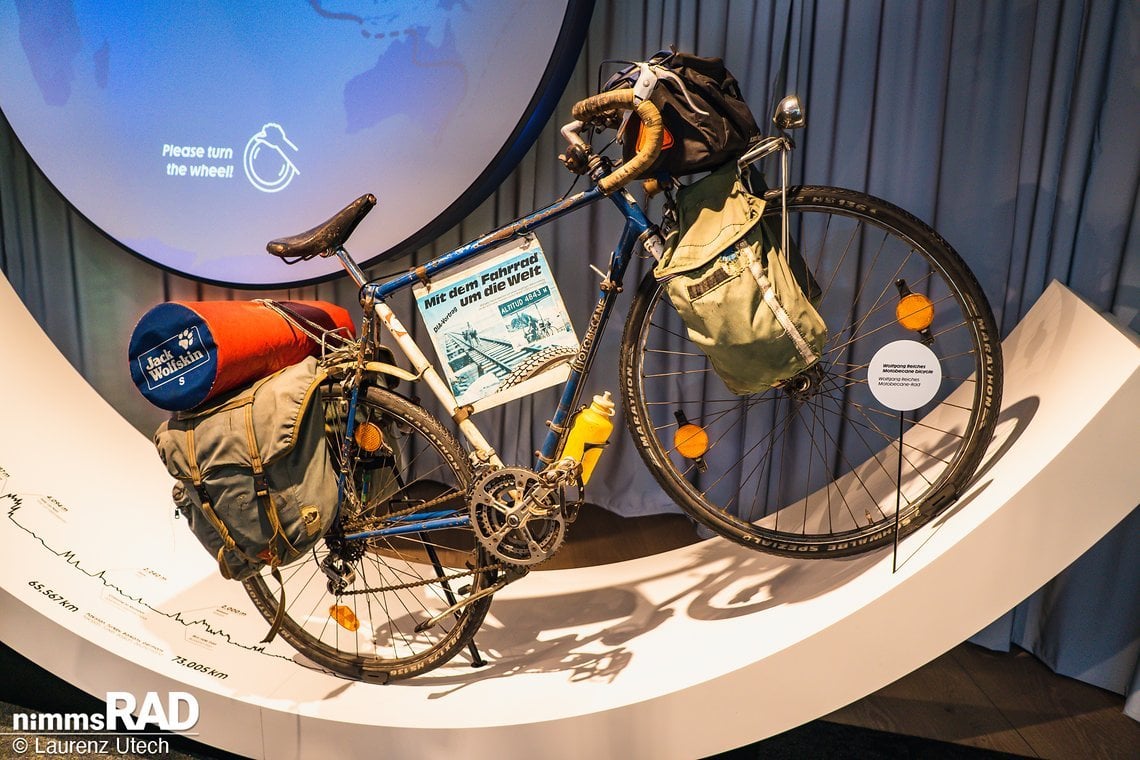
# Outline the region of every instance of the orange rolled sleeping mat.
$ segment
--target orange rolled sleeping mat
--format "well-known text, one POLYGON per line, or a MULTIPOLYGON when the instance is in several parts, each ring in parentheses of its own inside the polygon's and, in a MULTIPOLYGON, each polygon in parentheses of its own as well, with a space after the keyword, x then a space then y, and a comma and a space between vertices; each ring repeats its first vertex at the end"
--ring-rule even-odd
MULTIPOLYGON (((259 301, 215 301, 185 302, 177 301, 160 304, 143 315, 132 334, 128 349, 132 379, 144 397, 160 408, 171 411, 186 411, 200 406, 226 392, 244 386, 319 353, 321 346, 274 309, 259 301)), ((345 337, 353 337, 353 323, 347 310, 334 304, 317 301, 277 301, 276 305, 295 315, 301 323, 315 323, 317 332, 337 330, 345 337)))

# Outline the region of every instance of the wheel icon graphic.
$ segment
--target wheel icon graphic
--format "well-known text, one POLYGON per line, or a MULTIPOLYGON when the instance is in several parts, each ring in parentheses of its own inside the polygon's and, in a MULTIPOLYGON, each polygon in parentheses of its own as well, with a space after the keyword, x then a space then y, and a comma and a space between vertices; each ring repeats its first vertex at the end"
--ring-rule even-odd
POLYGON ((277 192, 287 187, 294 177, 300 173, 287 150, 295 154, 298 150, 297 146, 286 137, 283 127, 275 123, 267 123, 246 144, 243 157, 243 165, 247 178, 256 189, 268 193, 277 192))

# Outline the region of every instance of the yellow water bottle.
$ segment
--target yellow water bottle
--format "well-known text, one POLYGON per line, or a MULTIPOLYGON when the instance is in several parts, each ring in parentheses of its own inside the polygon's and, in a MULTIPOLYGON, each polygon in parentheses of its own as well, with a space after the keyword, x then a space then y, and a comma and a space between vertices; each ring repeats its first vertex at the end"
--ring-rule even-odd
POLYGON ((602 396, 595 395, 590 406, 578 413, 574 420, 563 454, 564 458, 569 458, 581 463, 583 485, 589 480, 603 448, 608 441, 613 429, 612 419, 615 413, 615 405, 608 390, 602 396))

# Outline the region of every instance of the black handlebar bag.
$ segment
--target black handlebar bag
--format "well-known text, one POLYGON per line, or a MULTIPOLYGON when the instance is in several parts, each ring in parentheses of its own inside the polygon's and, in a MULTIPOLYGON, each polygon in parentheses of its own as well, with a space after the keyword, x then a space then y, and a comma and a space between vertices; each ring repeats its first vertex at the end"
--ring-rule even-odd
MULTIPOLYGON (((603 91, 631 88, 643 99, 649 99, 660 110, 665 130, 661 154, 645 173, 679 176, 711 170, 743 154, 751 141, 759 136, 760 131, 750 109, 741 94, 738 82, 719 58, 705 58, 681 52, 661 51, 645 63, 634 63, 611 77, 602 88, 603 91)), ((623 148, 623 158, 628 161, 637 151, 641 135, 641 122, 633 113, 620 129, 618 138, 623 148)))

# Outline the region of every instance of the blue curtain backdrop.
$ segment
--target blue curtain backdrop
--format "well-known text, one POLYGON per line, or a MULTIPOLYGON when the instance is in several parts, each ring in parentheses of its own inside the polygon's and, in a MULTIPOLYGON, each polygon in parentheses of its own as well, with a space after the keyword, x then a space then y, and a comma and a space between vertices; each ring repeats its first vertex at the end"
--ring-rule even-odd
MULTIPOLYGON (((1003 2, 932 0, 788 0, 733 2, 598 0, 585 48, 555 117, 515 172, 476 212, 430 246, 387 268, 401 270, 563 194, 572 180, 556 159, 562 145, 557 129, 573 102, 594 91, 599 64, 608 59, 637 59, 672 44, 701 55, 724 57, 762 121, 782 94, 796 90, 806 102, 809 128, 800 134, 792 180, 855 188, 891 200, 932 224, 957 248, 984 286, 1004 335, 1015 325, 1054 278, 1133 329, 1140 327, 1140 232, 1134 228, 1140 183, 1140 13, 1134 0, 1007 0, 1003 2)), ((72 211, 31 163, 5 122, 0 124, 0 263, 6 276, 65 355, 124 416, 148 435, 162 418, 132 387, 125 360, 128 336, 141 313, 162 300, 264 297, 268 294, 209 287, 164 272, 130 255, 72 211)), ((984 632, 984 643, 1001 648, 1016 642, 1064 673, 1131 696, 1126 709, 1140 720, 1140 551, 1140 511, 1061 576, 984 632)), ((584 325, 597 287, 588 263, 602 265, 620 230, 620 217, 601 205, 540 233, 576 325, 584 325)), ((603 456, 591 498, 623 515, 675 510, 644 469, 630 443, 621 437, 603 456)), ((528 461, 543 430, 553 391, 487 415, 491 439, 511 441, 504 458, 528 461)), ((615 388, 619 329, 609 331, 589 394, 615 388)), ((353 306, 356 289, 344 280, 267 295, 326 299, 353 306)), ((388 188, 378 176, 375 191, 382 202, 397 202, 401 188, 388 188)), ((299 229, 320 220, 299 220, 299 229)))

